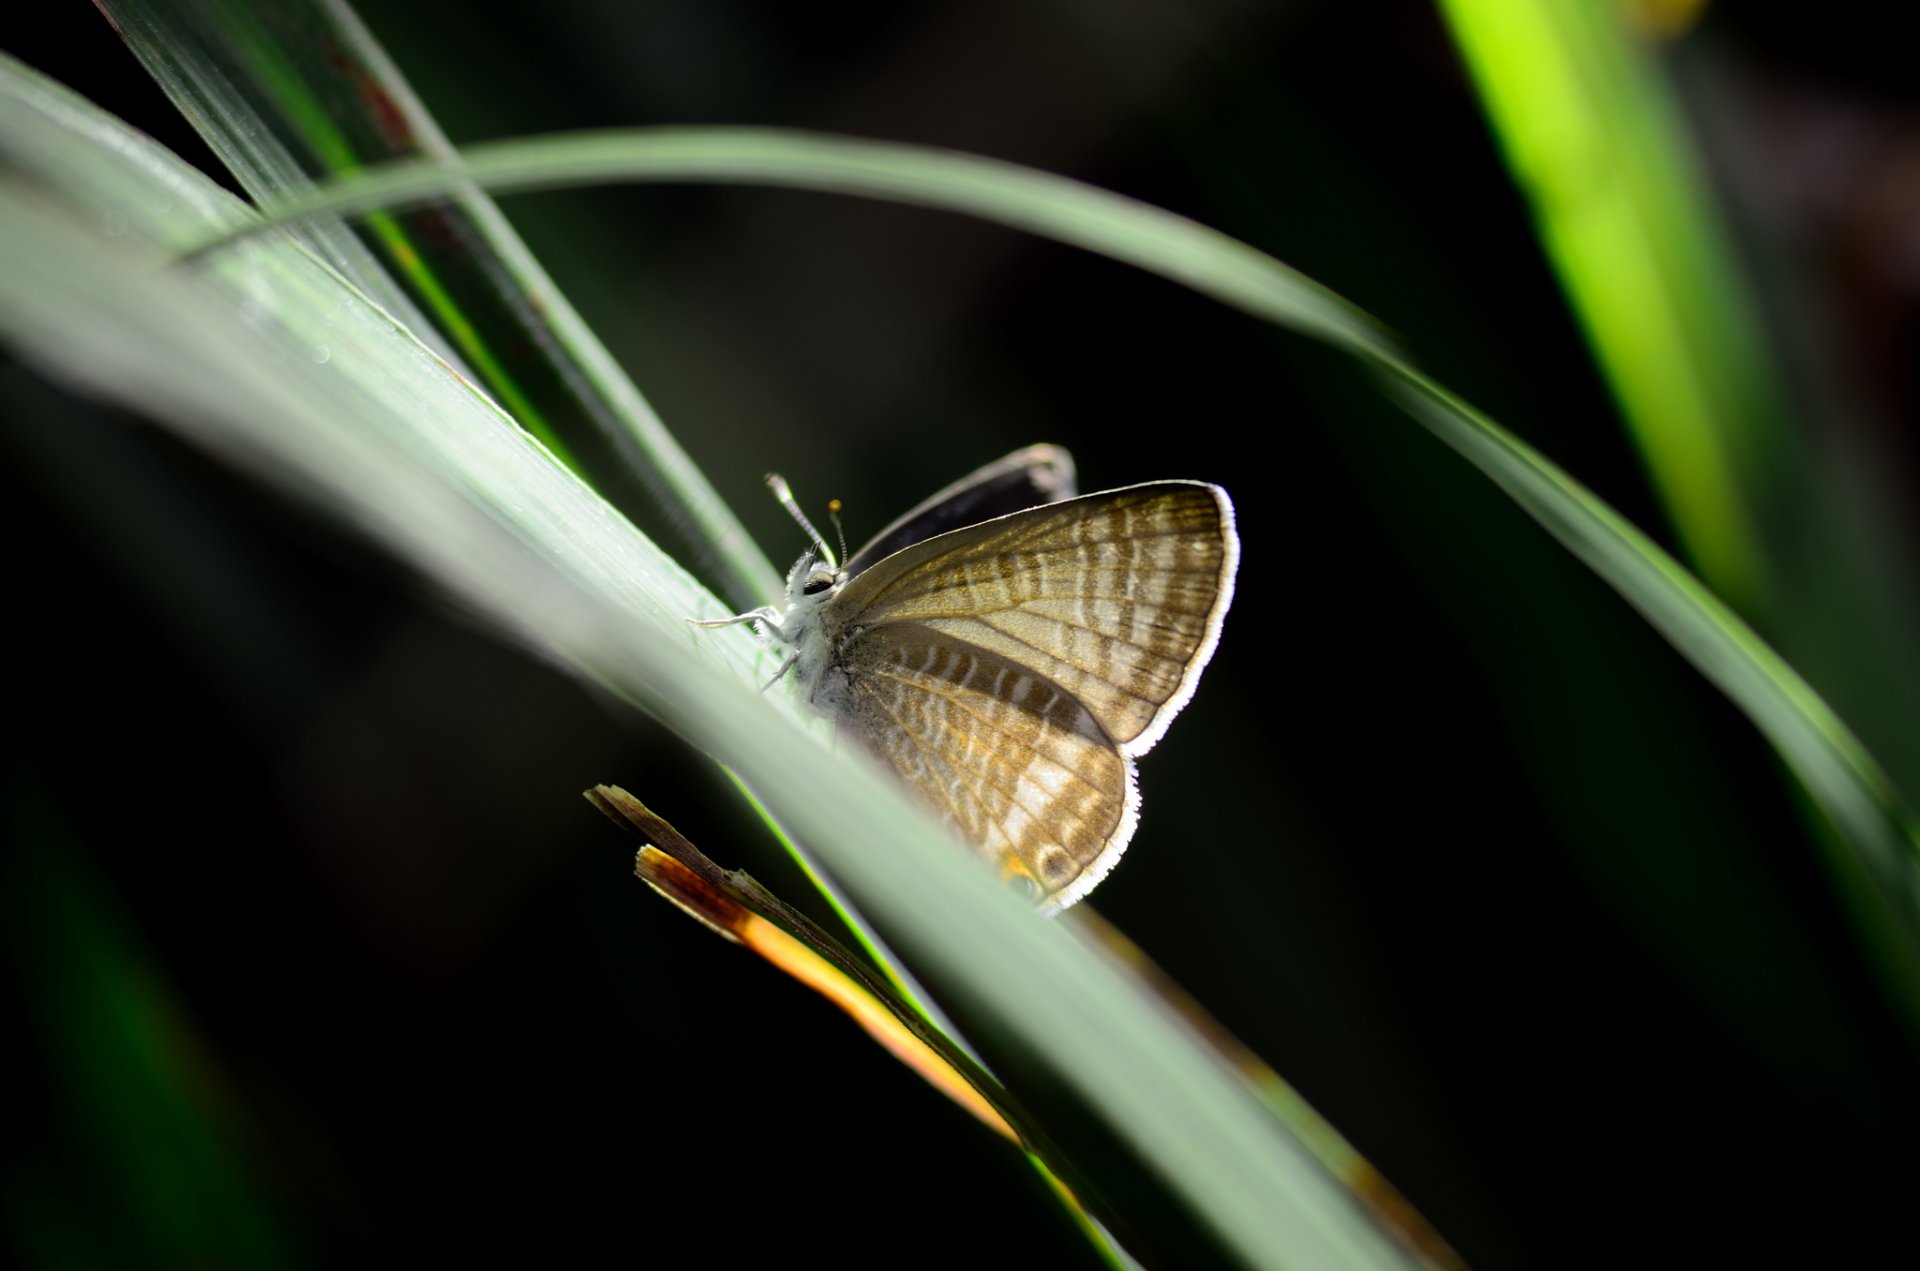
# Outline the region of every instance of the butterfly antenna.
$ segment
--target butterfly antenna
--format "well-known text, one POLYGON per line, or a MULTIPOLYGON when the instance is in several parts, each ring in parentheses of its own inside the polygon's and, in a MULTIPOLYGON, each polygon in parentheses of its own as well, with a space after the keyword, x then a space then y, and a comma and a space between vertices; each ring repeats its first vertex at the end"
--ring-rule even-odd
POLYGON ((838 498, 830 500, 828 507, 829 516, 835 528, 840 550, 840 556, 843 561, 849 559, 846 544, 844 529, 841 519, 842 503, 838 498))
POLYGON ((831 549, 802 511, 793 496, 787 482, 777 474, 768 474, 766 480, 775 497, 804 530, 817 550, 832 569, 838 570, 838 561, 831 549))

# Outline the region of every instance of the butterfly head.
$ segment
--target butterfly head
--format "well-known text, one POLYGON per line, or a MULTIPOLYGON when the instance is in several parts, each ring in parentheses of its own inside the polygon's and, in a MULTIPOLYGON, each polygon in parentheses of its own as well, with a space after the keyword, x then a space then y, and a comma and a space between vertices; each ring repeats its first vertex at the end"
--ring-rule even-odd
MULTIPOLYGON (((789 572, 785 583, 789 614, 808 615, 818 612, 834 597, 847 580, 848 575, 839 558, 800 509, 784 479, 775 474, 768 474, 767 481, 775 496, 807 534, 811 544, 789 572)), ((835 525, 838 525, 839 500, 830 503, 835 525)))
POLYGON ((786 597, 790 611, 801 611, 824 607, 847 582, 847 573, 829 554, 823 557, 821 549, 816 546, 808 549, 789 571, 786 582, 786 597))

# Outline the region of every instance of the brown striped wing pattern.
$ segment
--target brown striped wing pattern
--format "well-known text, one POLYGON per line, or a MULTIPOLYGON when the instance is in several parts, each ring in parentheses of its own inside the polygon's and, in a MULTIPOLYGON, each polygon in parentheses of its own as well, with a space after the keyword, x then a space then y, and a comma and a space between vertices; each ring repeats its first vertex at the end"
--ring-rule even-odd
POLYGON ((861 739, 1012 878, 1025 878, 1056 906, 1072 903, 1108 871, 1132 835, 1137 806, 1132 759, 1152 746, 1187 699, 1213 649, 1232 590, 1238 552, 1231 503, 1217 486, 1164 481, 1102 493, 1019 512, 924 540, 883 559, 848 582, 834 602, 833 660, 848 694, 844 708, 861 739))

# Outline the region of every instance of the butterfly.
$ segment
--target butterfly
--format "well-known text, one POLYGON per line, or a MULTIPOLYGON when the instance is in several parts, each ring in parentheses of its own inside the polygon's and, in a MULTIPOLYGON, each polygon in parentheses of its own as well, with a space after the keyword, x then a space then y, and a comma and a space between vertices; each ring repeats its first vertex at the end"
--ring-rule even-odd
POLYGON ((1224 489, 1195 481, 1162 481, 1074 497, 1074 469, 1064 449, 1040 444, 1014 453, 954 483, 900 517, 843 564, 797 506, 784 480, 768 477, 776 495, 812 541, 786 579, 786 604, 695 625, 749 623, 789 652, 773 682, 793 672, 810 707, 855 737, 994 864, 1008 884, 1054 912, 1079 900, 1112 869, 1134 833, 1139 805, 1134 760, 1153 746, 1189 699, 1214 650, 1233 590, 1239 550, 1232 505, 1224 489))

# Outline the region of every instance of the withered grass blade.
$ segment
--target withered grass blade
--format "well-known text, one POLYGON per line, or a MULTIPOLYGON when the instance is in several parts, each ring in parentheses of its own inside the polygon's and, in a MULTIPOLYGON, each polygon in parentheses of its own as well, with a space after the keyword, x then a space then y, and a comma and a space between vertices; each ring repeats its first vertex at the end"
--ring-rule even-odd
POLYGON ((910 1008, 891 985, 802 914, 785 904, 744 872, 723 870, 638 799, 619 787, 600 784, 584 795, 605 816, 645 841, 636 858, 635 874, 671 903, 723 938, 746 947, 836 1004, 885 1049, 993 1131, 1024 1151, 1076 1222, 1116 1265, 1133 1265, 1110 1231, 1120 1225, 1113 1216, 1088 1204, 1089 1191, 1059 1152, 1000 1084, 953 1041, 910 1008))

